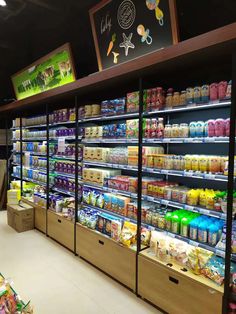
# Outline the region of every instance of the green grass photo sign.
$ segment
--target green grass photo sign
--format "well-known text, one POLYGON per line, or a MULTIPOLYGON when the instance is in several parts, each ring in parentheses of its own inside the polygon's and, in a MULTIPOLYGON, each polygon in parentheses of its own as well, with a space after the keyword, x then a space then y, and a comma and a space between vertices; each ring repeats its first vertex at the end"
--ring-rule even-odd
POLYGON ((26 98, 43 92, 75 81, 76 79, 75 71, 71 52, 70 45, 67 43, 52 52, 44 57, 38 60, 26 68, 15 74, 11 77, 17 100, 25 99, 26 98))

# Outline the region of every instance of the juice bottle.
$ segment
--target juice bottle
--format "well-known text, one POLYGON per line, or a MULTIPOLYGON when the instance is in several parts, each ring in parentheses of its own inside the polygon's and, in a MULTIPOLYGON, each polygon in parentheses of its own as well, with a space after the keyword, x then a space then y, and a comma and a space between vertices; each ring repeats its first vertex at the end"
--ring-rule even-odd
POLYGON ((171 230, 174 233, 179 234, 180 228, 180 217, 178 213, 176 212, 177 213, 173 213, 171 220, 172 221, 171 230))
POLYGON ((196 218, 192 220, 189 224, 189 237, 193 240, 197 240, 198 232, 198 220, 199 222, 198 218, 196 218))
POLYGON ((170 212, 167 212, 165 216, 166 225, 166 229, 167 231, 171 231, 172 223, 172 214, 174 213, 170 212))
POLYGON ((181 220, 180 234, 185 237, 188 237, 189 231, 189 224, 191 220, 191 218, 189 217, 183 217, 181 220))

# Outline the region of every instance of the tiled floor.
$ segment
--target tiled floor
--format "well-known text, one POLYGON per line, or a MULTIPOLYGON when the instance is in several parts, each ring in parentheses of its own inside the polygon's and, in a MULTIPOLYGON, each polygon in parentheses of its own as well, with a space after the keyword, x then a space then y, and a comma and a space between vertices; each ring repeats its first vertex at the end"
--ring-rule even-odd
POLYGON ((139 314, 160 313, 153 307, 138 298, 128 290, 73 254, 39 232, 35 230, 19 234, 7 225, 6 220, 6 212, 0 212, 0 271, 7 277, 12 279, 14 283, 14 287, 24 300, 32 300, 36 314, 117 314, 139 314))

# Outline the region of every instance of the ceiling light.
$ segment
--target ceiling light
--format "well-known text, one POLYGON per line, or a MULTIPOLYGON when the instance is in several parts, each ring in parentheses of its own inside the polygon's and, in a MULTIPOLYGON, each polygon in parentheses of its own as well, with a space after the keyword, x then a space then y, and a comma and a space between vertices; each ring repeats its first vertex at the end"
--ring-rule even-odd
POLYGON ((4 0, 0 0, 0 6, 4 6, 3 7, 7 5, 6 1, 4 0))

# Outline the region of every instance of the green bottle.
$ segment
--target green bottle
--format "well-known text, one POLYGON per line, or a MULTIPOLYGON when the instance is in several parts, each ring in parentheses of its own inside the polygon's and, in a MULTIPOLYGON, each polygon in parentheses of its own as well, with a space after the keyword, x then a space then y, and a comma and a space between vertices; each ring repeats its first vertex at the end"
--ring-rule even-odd
POLYGON ((167 212, 165 216, 166 224, 166 229, 167 231, 171 231, 172 221, 172 214, 174 213, 170 212, 167 212))

